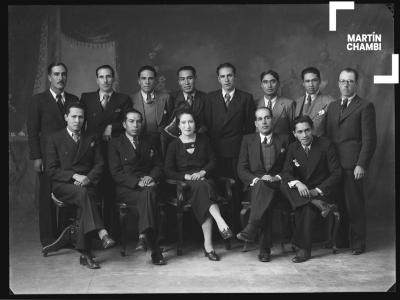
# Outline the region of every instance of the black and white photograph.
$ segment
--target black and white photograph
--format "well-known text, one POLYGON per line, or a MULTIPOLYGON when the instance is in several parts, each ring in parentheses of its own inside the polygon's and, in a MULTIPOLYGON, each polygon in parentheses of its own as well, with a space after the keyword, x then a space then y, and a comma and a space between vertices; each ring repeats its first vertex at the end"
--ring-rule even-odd
POLYGON ((54 4, 8 5, 9 261, 9 296, 81 295, 193 294, 396 292, 395 107, 395 91, 399 82, 399 50, 395 46, 395 12, 399 7, 394 3, 367 3, 355 1, 323 1, 319 3, 293 3, 169 4, 163 3, 58 5, 54 4))

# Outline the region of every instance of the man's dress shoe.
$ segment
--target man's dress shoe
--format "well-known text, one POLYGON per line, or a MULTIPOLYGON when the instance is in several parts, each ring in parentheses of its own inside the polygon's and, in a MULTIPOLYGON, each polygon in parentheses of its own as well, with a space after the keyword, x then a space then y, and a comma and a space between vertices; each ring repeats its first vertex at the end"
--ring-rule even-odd
POLYGON ((214 261, 219 261, 220 259, 220 257, 216 254, 217 253, 213 250, 209 252, 207 252, 203 247, 204 254, 206 258, 207 256, 209 260, 214 261))
POLYGON ((87 267, 87 268, 92 269, 99 269, 100 267, 100 265, 96 262, 94 261, 92 256, 87 254, 82 254, 80 257, 80 264, 87 267))
POLYGON ((261 262, 269 262, 271 259, 270 254, 271 256, 270 251, 271 250, 267 251, 269 250, 265 251, 260 251, 259 255, 258 256, 258 260, 261 262))
POLYGON ((152 263, 155 265, 166 265, 166 261, 165 261, 163 256, 161 252, 162 251, 158 251, 153 253, 152 252, 151 257, 152 263))
POLYGON ((247 242, 254 242, 254 237, 253 237, 249 235, 244 231, 240 232, 236 235, 237 239, 247 242))
POLYGON ((54 252, 57 251, 65 245, 69 244, 71 241, 71 235, 70 230, 72 225, 70 225, 65 228, 56 240, 52 243, 44 247, 43 247, 42 251, 45 256, 50 252, 54 252))
POLYGON ((364 249, 353 249, 352 251, 352 255, 359 255, 363 253, 364 251, 364 249))
POLYGON ((135 249, 135 250, 142 251, 147 251, 147 244, 146 237, 144 236, 139 236, 138 244, 137 245, 135 249))
POLYGON ((115 245, 115 241, 112 238, 111 239, 107 233, 106 236, 105 234, 101 240, 102 240, 102 245, 104 249, 107 249, 115 245))
POLYGON ((221 231, 220 232, 221 235, 224 240, 228 239, 234 236, 233 235, 233 234, 230 228, 226 228, 228 229, 225 229, 221 231))
POLYGON ((306 261, 310 259, 311 257, 311 256, 310 252, 303 249, 299 249, 296 255, 292 260, 292 262, 297 263, 301 263, 306 261))
POLYGON ((336 205, 334 204, 327 204, 323 209, 321 212, 321 216, 324 218, 326 218, 327 215, 332 211, 332 212, 336 212, 338 209, 336 205))

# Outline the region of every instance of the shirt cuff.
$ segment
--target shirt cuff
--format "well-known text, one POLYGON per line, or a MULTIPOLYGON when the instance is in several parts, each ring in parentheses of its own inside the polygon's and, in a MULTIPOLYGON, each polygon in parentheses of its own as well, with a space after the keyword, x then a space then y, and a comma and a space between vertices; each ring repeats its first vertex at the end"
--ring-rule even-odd
POLYGON ((322 190, 320 190, 320 189, 316 187, 315 190, 322 196, 324 196, 324 192, 323 194, 322 190))
POLYGON ((276 174, 275 176, 281 181, 282 181, 282 179, 280 175, 276 174))
POLYGON ((261 180, 257 177, 255 177, 250 185, 250 186, 254 186, 258 180, 261 180))
POLYGON ((292 188, 298 183, 301 181, 297 180, 294 180, 289 182, 288 183, 289 187, 292 188))

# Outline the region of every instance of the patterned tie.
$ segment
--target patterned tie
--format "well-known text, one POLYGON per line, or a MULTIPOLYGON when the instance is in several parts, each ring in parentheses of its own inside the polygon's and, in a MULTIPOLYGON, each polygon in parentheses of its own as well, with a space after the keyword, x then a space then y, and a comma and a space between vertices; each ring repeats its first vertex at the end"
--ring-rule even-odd
POLYGON ((226 93, 225 96, 225 102, 226 108, 228 108, 230 103, 231 97, 229 93, 226 93))
POLYGON ((138 142, 138 137, 137 136, 133 136, 132 142, 133 140, 134 148, 137 149, 138 148, 139 140, 138 142))
POLYGON ((147 97, 145 101, 148 105, 149 104, 153 102, 153 100, 151 96, 151 93, 147 93, 147 97))
POLYGON ((102 104, 103 109, 105 109, 107 105, 109 99, 109 95, 107 94, 105 94, 104 93, 103 98, 101 102, 101 106, 102 104))
POLYGON ((311 95, 308 95, 303 108, 303 115, 308 115, 309 113, 309 111, 311 103, 311 95))
POLYGON ((272 101, 271 100, 267 100, 267 109, 268 107, 271 111, 272 109, 272 101))
POLYGON ((64 110, 64 106, 62 100, 62 96, 63 95, 60 94, 56 95, 57 103, 57 104, 62 115, 64 115, 65 111, 64 110))
POLYGON ((73 140, 77 143, 79 143, 80 137, 80 133, 76 133, 72 132, 72 136, 73 140))
POLYGON ((308 158, 309 152, 309 146, 305 146, 304 149, 307 159, 308 158))
POLYGON ((187 102, 189 105, 191 107, 193 103, 193 96, 190 94, 188 94, 187 98, 187 102))
POLYGON ((348 102, 348 98, 344 98, 341 105, 341 115, 347 107, 348 102))

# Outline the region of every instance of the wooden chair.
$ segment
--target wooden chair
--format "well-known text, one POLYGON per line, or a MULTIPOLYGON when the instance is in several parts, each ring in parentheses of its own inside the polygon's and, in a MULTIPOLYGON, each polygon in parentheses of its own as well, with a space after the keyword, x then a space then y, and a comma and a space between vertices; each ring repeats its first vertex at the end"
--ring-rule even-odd
MULTIPOLYGON (((183 241, 183 213, 190 210, 191 206, 188 202, 185 196, 185 191, 189 186, 183 181, 167 179, 165 183, 176 186, 176 196, 168 197, 166 203, 176 208, 177 224, 178 241, 177 242, 177 254, 179 257, 183 253, 182 249, 183 241)), ((224 193, 217 193, 217 199, 216 201, 222 211, 228 211, 229 219, 232 223, 233 219, 232 190, 232 187, 235 183, 234 179, 225 177, 218 176, 216 179, 217 184, 223 184, 224 193)), ((230 239, 224 241, 226 250, 230 250, 231 249, 230 239)))

